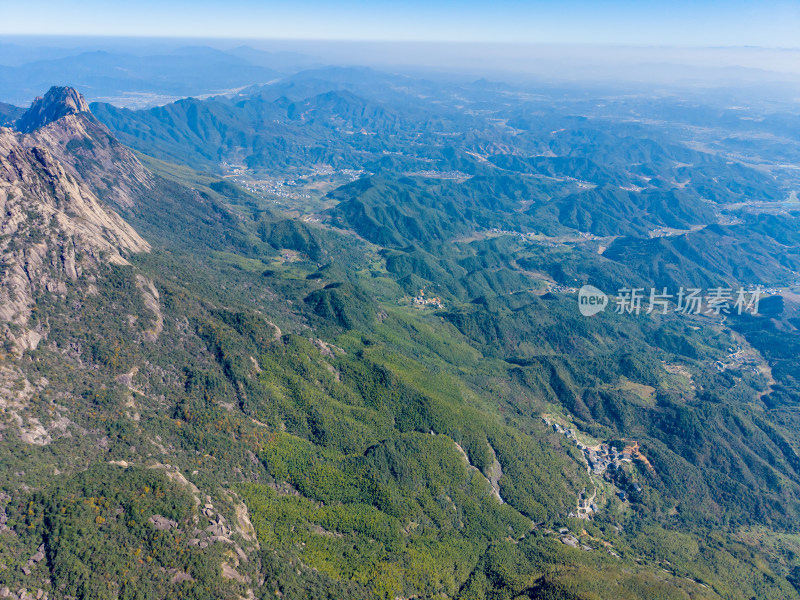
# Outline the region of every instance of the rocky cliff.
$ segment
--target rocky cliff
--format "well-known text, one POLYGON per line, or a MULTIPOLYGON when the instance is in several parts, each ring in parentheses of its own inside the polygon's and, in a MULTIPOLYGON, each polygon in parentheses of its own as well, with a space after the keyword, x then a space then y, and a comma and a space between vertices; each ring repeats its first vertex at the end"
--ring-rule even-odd
POLYGON ((53 86, 44 97, 37 97, 33 102, 30 108, 16 121, 16 129, 24 133, 29 133, 52 122, 56 121, 65 116, 89 111, 89 107, 82 95, 72 88, 53 86))
MULTIPOLYGON (((164 285, 156 275, 177 263, 164 255, 155 236, 152 255, 131 265, 133 254, 151 252, 151 247, 125 219, 147 214, 150 222, 160 224, 172 207, 188 209, 171 221, 190 222, 194 214, 209 215, 190 205, 193 198, 219 209, 214 217, 227 213, 194 190, 175 184, 167 187, 84 109, 85 101, 73 91, 56 88, 39 100, 15 123, 24 131, 0 127, 0 455, 5 469, 0 468, 0 598, 120 598, 130 590, 147 597, 252 598, 264 581, 259 543, 245 505, 235 490, 191 482, 200 472, 193 449, 186 455, 181 441, 171 434, 173 410, 164 403, 187 391, 181 353, 197 363, 197 374, 218 360, 196 328, 195 318, 203 320, 209 308, 185 290, 164 285), (75 540, 49 535, 47 543, 36 528, 25 525, 17 532, 14 511, 19 499, 40 491, 52 498, 51 482, 87 477, 105 490, 94 492, 76 480, 78 494, 118 496, 105 515, 92 514, 89 520, 97 535, 83 533, 75 540), (138 437, 125 442, 125 454, 116 453, 117 441, 109 428, 119 426, 138 437), (159 505, 133 511, 125 502, 143 492, 159 505), (98 561, 75 578, 72 565, 83 564, 71 554, 76 551, 98 561), (174 290, 186 297, 176 304, 167 302, 174 290), (166 260, 162 269, 148 267, 161 256, 166 260), (148 541, 165 556, 153 557, 148 541), (92 588, 96 574, 102 573, 102 583, 92 588)), ((255 452, 248 452, 246 469, 260 468, 255 452)), ((254 433, 265 426, 237 416, 254 433)), ((241 463, 239 458, 223 467, 226 474, 241 463)), ((52 531, 79 530, 71 524, 52 531)), ((202 224, 213 228, 212 218, 202 224)))
POLYGON ((113 197, 118 207, 133 206, 133 191, 149 184, 151 177, 132 154, 118 143, 90 115, 80 112, 87 106, 82 96, 67 88, 54 88, 42 99, 38 99, 20 121, 27 131, 37 123, 39 127, 27 133, 0 127, 0 332, 7 350, 19 351, 35 347, 45 333, 40 325, 30 327, 29 320, 38 295, 45 293, 63 294, 71 283, 91 280, 92 273, 103 262, 124 264, 129 254, 149 251, 149 244, 109 206, 111 186, 120 181, 120 189, 113 197), (105 202, 98 195, 106 195, 105 202))
POLYGON ((99 198, 116 208, 131 209, 136 205, 136 197, 152 188, 154 183, 152 174, 147 171, 131 151, 116 140, 106 127, 97 121, 88 110, 88 106, 81 95, 70 88, 58 88, 54 87, 42 98, 38 98, 16 123, 16 130, 30 135, 20 137, 20 143, 27 147, 40 146, 47 147, 53 156, 60 162, 67 173, 88 185, 99 198))

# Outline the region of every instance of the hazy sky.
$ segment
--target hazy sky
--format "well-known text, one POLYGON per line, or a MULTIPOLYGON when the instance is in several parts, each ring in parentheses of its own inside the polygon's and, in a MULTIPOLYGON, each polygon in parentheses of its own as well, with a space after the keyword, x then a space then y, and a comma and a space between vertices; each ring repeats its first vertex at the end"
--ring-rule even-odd
POLYGON ((329 2, 318 0, 279 1, 231 0, 224 2, 204 0, 25 0, 0 0, 0 34, 110 35, 353 40, 464 41, 678 45, 800 47, 800 0, 737 1, 733 0, 566 0, 547 2, 535 0, 501 0, 493 2, 435 0, 389 1, 385 0, 329 2))

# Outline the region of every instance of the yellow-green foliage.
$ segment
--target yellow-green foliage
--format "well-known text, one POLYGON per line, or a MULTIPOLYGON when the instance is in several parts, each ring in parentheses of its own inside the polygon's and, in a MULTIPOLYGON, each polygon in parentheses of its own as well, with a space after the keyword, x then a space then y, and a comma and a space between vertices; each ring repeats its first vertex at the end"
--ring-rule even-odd
POLYGON ((493 539, 520 537, 530 529, 532 523, 509 506, 499 504, 483 476, 468 465, 450 437, 409 432, 379 443, 360 456, 346 456, 317 448, 289 434, 272 435, 262 451, 266 466, 280 480, 286 480, 304 495, 277 492, 264 484, 247 484, 238 488, 248 504, 262 544, 295 545, 303 561, 337 579, 347 578, 363 583, 380 595, 394 593, 453 594, 470 573, 480 555, 493 539))

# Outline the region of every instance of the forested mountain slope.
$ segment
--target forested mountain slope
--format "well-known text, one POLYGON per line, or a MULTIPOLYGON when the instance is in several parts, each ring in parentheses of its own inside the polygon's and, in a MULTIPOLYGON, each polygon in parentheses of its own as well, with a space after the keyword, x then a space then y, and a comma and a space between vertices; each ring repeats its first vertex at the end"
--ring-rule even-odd
MULTIPOLYGON (((598 162, 512 159, 542 146, 529 120, 462 129, 479 117, 414 104, 407 93, 375 84, 372 99, 330 86, 330 78, 374 77, 362 72, 301 75, 282 85, 278 99, 262 88, 239 100, 187 101, 141 113, 94 105, 94 112, 140 152, 135 155, 67 93, 54 91, 39 102, 36 114, 51 115, 28 133, 0 129, 0 177, 7 212, 0 293, 26 290, 16 313, 2 316, 8 342, 0 362, 0 595, 22 597, 21 588, 51 598, 413 598, 797 598, 800 466, 792 347, 798 321, 790 297, 770 314, 717 317, 656 312, 634 316, 609 310, 590 319, 578 313, 574 289, 586 281, 603 287, 662 284, 663 270, 642 260, 649 230, 660 227, 688 230, 662 239, 664 263, 692 265, 711 280, 744 284, 743 272, 777 282, 792 275, 793 253, 777 258, 774 244, 794 248, 797 218, 740 216, 755 223, 746 242, 774 259, 747 268, 691 250, 699 236, 723 235, 716 209, 687 186, 636 193, 645 166, 630 165, 636 153, 598 162), (333 180, 314 180, 299 194, 265 192, 260 177, 305 176, 302 167, 333 180), (236 152, 254 178, 219 176, 236 152)), ((627 140, 653 159, 653 182, 672 182, 678 148, 627 140)), ((551 152, 600 135, 582 128, 566 142, 550 141, 551 152)), ((715 166, 726 162, 685 148, 681 154, 715 166)), ((749 182, 779 196, 784 183, 749 182)))

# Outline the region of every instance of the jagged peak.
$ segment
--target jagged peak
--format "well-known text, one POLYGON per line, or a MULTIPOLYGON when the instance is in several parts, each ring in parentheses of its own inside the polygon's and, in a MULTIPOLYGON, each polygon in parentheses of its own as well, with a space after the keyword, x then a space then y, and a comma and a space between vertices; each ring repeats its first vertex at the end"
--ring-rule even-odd
POLYGON ((44 96, 35 98, 31 106, 20 118, 15 125, 20 132, 28 133, 68 115, 83 112, 89 112, 89 107, 83 96, 73 88, 52 86, 44 96))

